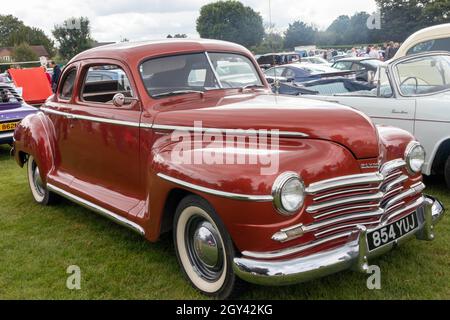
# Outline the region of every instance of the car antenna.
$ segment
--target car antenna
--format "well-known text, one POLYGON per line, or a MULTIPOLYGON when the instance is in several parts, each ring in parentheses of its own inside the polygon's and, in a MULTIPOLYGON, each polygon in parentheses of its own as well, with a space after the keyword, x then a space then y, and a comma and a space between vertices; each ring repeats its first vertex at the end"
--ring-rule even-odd
MULTIPOLYGON (((271 7, 271 0, 268 0, 269 8, 269 36, 271 36, 273 32, 272 16, 271 7)), ((275 88, 275 94, 279 94, 279 85, 277 77, 276 68, 274 71, 274 81, 273 85, 275 88)), ((272 41, 269 41, 270 45, 270 48, 272 52, 273 67, 276 67, 276 61, 274 52, 273 43, 272 41)))

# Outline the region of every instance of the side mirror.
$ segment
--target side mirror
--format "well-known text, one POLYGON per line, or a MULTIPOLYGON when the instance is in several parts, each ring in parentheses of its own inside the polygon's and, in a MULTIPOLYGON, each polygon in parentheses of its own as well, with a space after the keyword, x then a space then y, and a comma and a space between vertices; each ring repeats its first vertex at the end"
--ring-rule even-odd
POLYGON ((270 84, 273 84, 274 83, 274 79, 272 78, 267 78, 267 82, 270 84))
POLYGON ((288 78, 287 77, 286 82, 290 82, 288 83, 293 82, 294 82, 295 79, 293 78, 288 78))
POLYGON ((113 105, 117 107, 121 107, 124 105, 130 104, 132 101, 136 101, 139 99, 135 98, 125 97, 124 94, 120 93, 116 93, 118 94, 115 94, 112 100, 113 105))
POLYGON ((114 106, 118 107, 122 107, 125 103, 125 98, 124 94, 120 93, 116 93, 118 94, 115 94, 112 100, 114 106))

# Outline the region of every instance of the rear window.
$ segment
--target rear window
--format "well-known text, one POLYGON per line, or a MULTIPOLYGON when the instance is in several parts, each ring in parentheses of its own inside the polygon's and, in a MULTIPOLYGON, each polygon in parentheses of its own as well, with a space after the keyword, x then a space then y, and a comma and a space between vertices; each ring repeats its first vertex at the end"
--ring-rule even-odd
POLYGON ((450 38, 444 38, 440 39, 436 39, 423 42, 420 43, 412 47, 408 50, 407 55, 415 54, 424 52, 435 51, 450 51, 450 38))

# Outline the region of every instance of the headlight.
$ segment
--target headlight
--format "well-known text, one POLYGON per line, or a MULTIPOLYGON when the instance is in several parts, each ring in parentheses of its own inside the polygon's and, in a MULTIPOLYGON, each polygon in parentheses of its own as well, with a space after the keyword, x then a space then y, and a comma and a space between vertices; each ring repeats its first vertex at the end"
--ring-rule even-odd
POLYGON ((303 204, 305 195, 305 188, 303 182, 300 178, 299 175, 293 172, 287 172, 280 175, 276 180, 273 186, 272 191, 273 199, 275 208, 283 215, 291 215, 298 211, 303 204))
POLYGON ((409 143, 405 151, 405 159, 408 171, 412 174, 415 174, 420 173, 425 162, 425 158, 426 154, 424 147, 418 142, 414 141, 409 143))

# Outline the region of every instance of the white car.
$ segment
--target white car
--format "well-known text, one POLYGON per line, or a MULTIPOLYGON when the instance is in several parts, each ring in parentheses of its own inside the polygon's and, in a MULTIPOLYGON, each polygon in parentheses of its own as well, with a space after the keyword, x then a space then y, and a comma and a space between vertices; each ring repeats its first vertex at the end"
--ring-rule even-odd
POLYGON ((300 61, 300 63, 304 63, 320 65, 331 66, 331 63, 321 57, 317 56, 314 56, 310 57, 302 57, 300 61))
POLYGON ((435 51, 450 51, 450 23, 425 28, 418 31, 410 36, 401 46, 393 58, 396 59, 408 55, 426 52, 435 51))
POLYGON ((343 94, 337 94, 329 96, 307 96, 316 99, 337 102, 361 110, 373 119, 375 123, 403 128, 413 134, 422 144, 425 148, 426 154, 425 164, 422 171, 425 175, 438 174, 444 174, 448 185, 450 188, 450 52, 432 52, 407 56, 381 65, 378 72, 377 87, 370 91, 359 91, 343 94))

